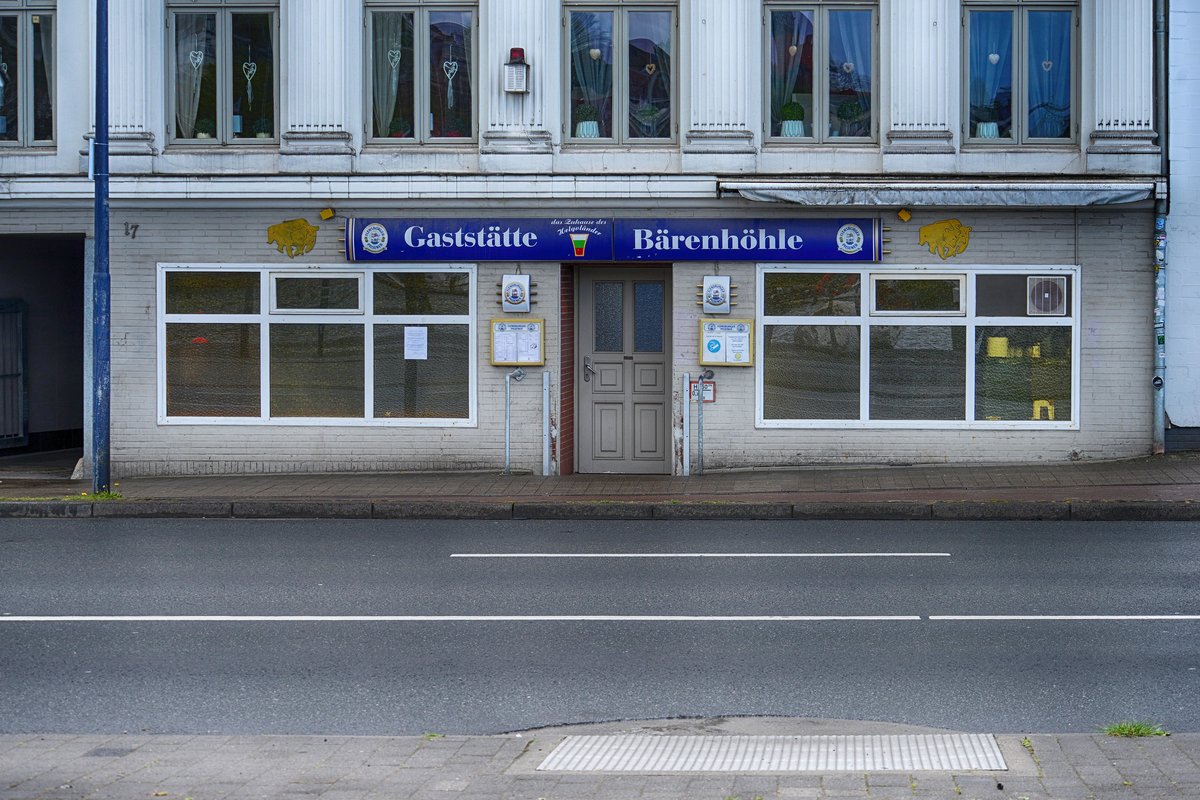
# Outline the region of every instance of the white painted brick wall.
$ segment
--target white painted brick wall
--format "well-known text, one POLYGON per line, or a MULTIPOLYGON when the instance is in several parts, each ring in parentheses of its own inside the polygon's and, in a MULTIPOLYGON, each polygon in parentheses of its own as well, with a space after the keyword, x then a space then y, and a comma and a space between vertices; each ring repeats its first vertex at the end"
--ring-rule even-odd
POLYGON ((1168 225, 1166 410, 1171 423, 1177 426, 1200 426, 1200 326, 1197 322, 1196 308, 1200 306, 1200 145, 1200 61, 1195 54, 1200 38, 1200 2, 1177 2, 1171 4, 1170 26, 1171 206, 1168 225))

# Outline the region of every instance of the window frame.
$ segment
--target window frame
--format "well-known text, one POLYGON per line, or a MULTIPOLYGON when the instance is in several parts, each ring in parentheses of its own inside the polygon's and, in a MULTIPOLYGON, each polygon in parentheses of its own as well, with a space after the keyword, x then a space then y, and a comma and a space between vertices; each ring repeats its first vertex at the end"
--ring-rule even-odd
POLYGON ((675 145, 679 142, 680 98, 680 6, 675 0, 564 0, 561 5, 563 79, 562 92, 562 132, 564 145, 572 147, 633 147, 637 149, 675 145), (669 137, 631 137, 629 128, 628 13, 664 11, 671 13, 671 60, 669 137), (571 118, 572 50, 570 15, 576 12, 613 14, 613 136, 602 138, 576 137, 571 118))
POLYGON ((816 429, 1051 430, 1080 431, 1081 399, 1081 268, 1077 265, 958 265, 952 270, 925 265, 879 265, 862 266, 840 263, 806 264, 759 263, 756 268, 755 361, 755 429, 816 429), (965 417, 959 420, 875 420, 870 418, 870 337, 872 327, 929 326, 965 328, 965 417), (1069 420, 976 420, 977 395, 975 338, 978 327, 1065 327, 1071 330, 1071 404, 1069 420), (854 327, 859 333, 859 413, 857 419, 766 419, 764 415, 765 330, 769 326, 799 326, 854 327), (764 309, 767 274, 824 273, 859 274, 859 314, 808 316, 767 316, 764 309), (981 275, 1016 275, 1068 276, 1069 282, 1070 314, 1059 317, 1035 316, 987 316, 976 314, 976 278, 981 275), (870 313, 873 307, 872 274, 894 277, 898 274, 921 278, 954 278, 965 275, 964 315, 931 312, 908 312, 879 315, 870 313))
POLYGON ((476 264, 444 263, 383 264, 354 270, 334 265, 277 265, 254 263, 158 263, 156 284, 157 416, 158 425, 238 425, 380 427, 478 427, 478 328, 477 315, 478 269, 476 264), (364 338, 364 413, 362 417, 271 417, 270 341, 272 328, 291 324, 362 325, 364 338), (375 417, 374 412, 375 388, 374 329, 376 325, 461 325, 467 327, 468 349, 468 415, 464 417, 375 417), (168 324, 255 324, 259 326, 259 416, 168 416, 167 411, 166 345, 168 324), (374 274, 379 273, 466 273, 469 277, 469 300, 466 314, 375 314, 374 309, 374 274), (166 313, 167 274, 179 272, 238 272, 259 274, 259 311, 241 314, 166 313), (345 277, 356 274, 360 277, 362 308, 359 312, 313 309, 273 311, 274 277, 345 277))
POLYGON ((23 149, 50 148, 56 144, 59 118, 57 103, 57 79, 59 31, 60 20, 56 0, 0 0, 0 16, 17 18, 19 84, 17 88, 17 135, 15 140, 0 140, 0 148, 19 148, 23 149), (54 79, 49 87, 51 95, 51 137, 47 139, 37 139, 34 117, 35 71, 33 67, 34 38, 32 17, 44 14, 50 16, 55 47, 52 57, 54 79))
POLYGON ((269 314, 273 316, 314 315, 361 315, 366 313, 364 283, 364 273, 357 271, 322 270, 319 274, 306 272, 271 271, 270 278, 269 314), (283 279, 298 279, 319 280, 328 278, 353 279, 357 281, 357 306, 353 308, 280 308, 278 304, 278 280, 283 279))
POLYGON ((167 7, 167 79, 165 88, 167 105, 166 128, 166 144, 208 148, 237 147, 253 147, 260 148, 278 146, 282 137, 281 63, 283 47, 280 17, 280 0, 169 0, 167 7), (232 130, 233 116, 232 78, 228 74, 232 43, 232 15, 246 13, 269 14, 275 48, 272 67, 273 121, 273 135, 269 137, 246 136, 235 137, 232 130), (176 21, 177 14, 202 14, 211 13, 216 16, 216 102, 217 130, 211 140, 198 137, 183 138, 176 135, 177 28, 176 21))
POLYGON ((967 0, 961 5, 962 77, 961 106, 962 110, 962 141, 965 146, 993 149, 1036 146, 1069 147, 1078 145, 1081 128, 1081 8, 1078 0, 967 0), (1070 37, 1071 71, 1070 92, 1071 132, 1069 137, 1034 137, 1028 135, 1029 94, 1028 53, 1028 18, 1029 12, 1063 11, 1071 13, 1070 37), (1012 136, 1005 138, 985 138, 975 135, 971 123, 971 12, 995 12, 1010 11, 1013 20, 1012 71, 1011 78, 1014 86, 1012 136))
POLYGON ((479 62, 480 42, 480 12, 478 3, 467 0, 411 0, 407 3, 384 0, 367 0, 364 6, 364 28, 363 51, 364 140, 372 145, 388 145, 404 147, 423 145, 473 145, 479 141, 480 114, 479 62), (429 60, 429 12, 465 12, 471 14, 471 119, 469 135, 461 137, 445 136, 433 136, 429 118, 431 105, 429 91, 431 80, 429 60), (374 14, 380 12, 412 13, 414 17, 414 35, 413 60, 416 65, 414 79, 413 137, 377 136, 373 134, 374 105, 373 66, 374 14))
POLYGON ((803 2, 781 1, 764 3, 763 16, 763 140, 769 144, 804 145, 857 145, 878 143, 880 127, 880 59, 881 41, 879 0, 810 0, 803 2), (872 13, 871 30, 872 39, 871 50, 871 133, 867 136, 834 136, 825 130, 830 111, 830 71, 823 66, 828 63, 829 43, 829 13, 839 11, 861 11, 868 10, 872 13), (779 11, 808 11, 814 11, 814 68, 820 75, 814 75, 813 120, 806 120, 806 136, 794 137, 772 134, 771 59, 772 13, 779 11))

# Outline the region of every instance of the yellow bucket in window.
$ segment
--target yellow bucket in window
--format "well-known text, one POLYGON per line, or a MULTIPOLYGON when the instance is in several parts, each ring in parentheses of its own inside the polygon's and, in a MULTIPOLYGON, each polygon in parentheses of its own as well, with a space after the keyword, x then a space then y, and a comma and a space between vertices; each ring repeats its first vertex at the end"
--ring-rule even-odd
POLYGON ((986 344, 986 352, 988 357, 1006 358, 1009 354, 1008 337, 988 337, 986 344))

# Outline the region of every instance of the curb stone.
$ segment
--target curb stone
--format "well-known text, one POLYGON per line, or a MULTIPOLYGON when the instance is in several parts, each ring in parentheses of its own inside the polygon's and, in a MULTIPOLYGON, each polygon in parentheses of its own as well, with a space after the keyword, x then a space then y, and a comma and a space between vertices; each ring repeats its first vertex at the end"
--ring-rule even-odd
POLYGON ((793 519, 816 520, 929 520, 932 515, 930 503, 899 501, 837 501, 833 502, 805 502, 793 504, 793 519))
POLYGON ((562 502, 521 502, 513 504, 512 519, 560 519, 583 520, 589 519, 612 520, 643 520, 652 518, 653 504, 644 502, 593 502, 566 501, 562 502))
POLYGON ((1064 501, 936 501, 931 504, 932 517, 936 519, 955 520, 1068 520, 1072 518, 1072 505, 1064 501))
POLYGON ((705 520, 738 519, 753 519, 757 520, 776 519, 790 519, 792 515, 792 505, 785 503, 748 503, 732 502, 710 503, 685 502, 681 503, 652 503, 652 515, 654 519, 705 520))
POLYGON ((227 501, 181 500, 150 501, 109 502, 93 504, 92 516, 111 518, 229 518, 232 514, 232 503, 227 501))
POLYGON ((1183 521, 1200 520, 1200 503, 1187 500, 1181 501, 1106 501, 1076 500, 1071 502, 1071 519, 1085 521, 1155 521, 1166 520, 1183 521))
POLYGON ((333 518, 356 519, 369 519, 373 513, 370 501, 295 501, 245 500, 232 502, 231 516, 236 518, 259 519, 285 518, 296 519, 328 519, 333 518))
POLYGON ((49 518, 72 518, 91 517, 93 513, 93 504, 88 502, 68 501, 17 501, 13 502, 0 502, 0 517, 49 518))
POLYGON ((513 518, 513 502, 451 502, 431 500, 427 501, 395 501, 375 502, 372 507, 372 516, 376 519, 458 519, 505 520, 513 518))

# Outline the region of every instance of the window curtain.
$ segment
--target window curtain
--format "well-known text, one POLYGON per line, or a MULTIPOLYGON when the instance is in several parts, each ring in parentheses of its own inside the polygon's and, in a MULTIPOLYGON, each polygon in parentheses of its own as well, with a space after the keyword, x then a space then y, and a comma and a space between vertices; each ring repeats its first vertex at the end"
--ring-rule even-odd
POLYGON ((203 61, 211 57, 208 46, 210 22, 213 18, 208 15, 180 14, 175 16, 176 36, 176 55, 175 76, 176 90, 175 105, 178 137, 186 139, 196 138, 195 127, 204 75, 203 61))
POLYGON ((1072 13, 1067 11, 1029 12, 1028 35, 1028 61, 1027 66, 1029 99, 1028 136, 1041 138, 1069 138, 1071 125, 1071 53, 1072 13))
POLYGON ((609 122, 611 115, 612 72, 612 12, 571 12, 572 41, 571 56, 572 62, 573 84, 578 87, 583 104, 596 108, 600 129, 600 137, 610 137, 609 122))
MULTIPOLYGON (((1011 11, 995 12, 971 12, 970 17, 969 94, 971 123, 997 123, 997 135, 1008 138, 1011 130, 1012 16, 1011 11), (1003 89, 1008 93, 1002 102, 1000 94, 1003 89), (992 56, 997 56, 993 64, 992 56)), ((974 129, 969 133, 979 136, 974 129)))
MULTIPOLYGON (((53 118, 56 102, 55 63, 56 65, 54 17, 43 14, 38 27, 43 69, 45 78, 44 96, 46 113, 44 119, 38 119, 38 129, 45 125, 45 131, 39 131, 35 138, 42 139, 49 139, 53 137, 53 118)), ((35 99, 42 93, 35 90, 35 99)))
POLYGON ((778 135, 782 109, 791 99, 793 94, 811 94, 811 86, 798 86, 797 83, 806 58, 811 58, 811 41, 813 26, 810 12, 796 11, 772 12, 771 110, 773 132, 778 135), (792 53, 790 47, 795 47, 796 51, 792 53))
POLYGON ((378 12, 372 15, 372 99, 376 137, 388 136, 395 107, 399 88, 400 70, 407 67, 402 61, 403 48, 402 41, 404 14, 378 12))
POLYGON ((830 47, 830 122, 836 128, 843 122, 846 128, 841 135, 868 136, 871 130, 872 54, 872 13, 868 11, 829 11, 830 47), (855 105, 858 115, 851 119, 849 115, 855 105), (843 96, 835 100, 835 93, 843 96))

